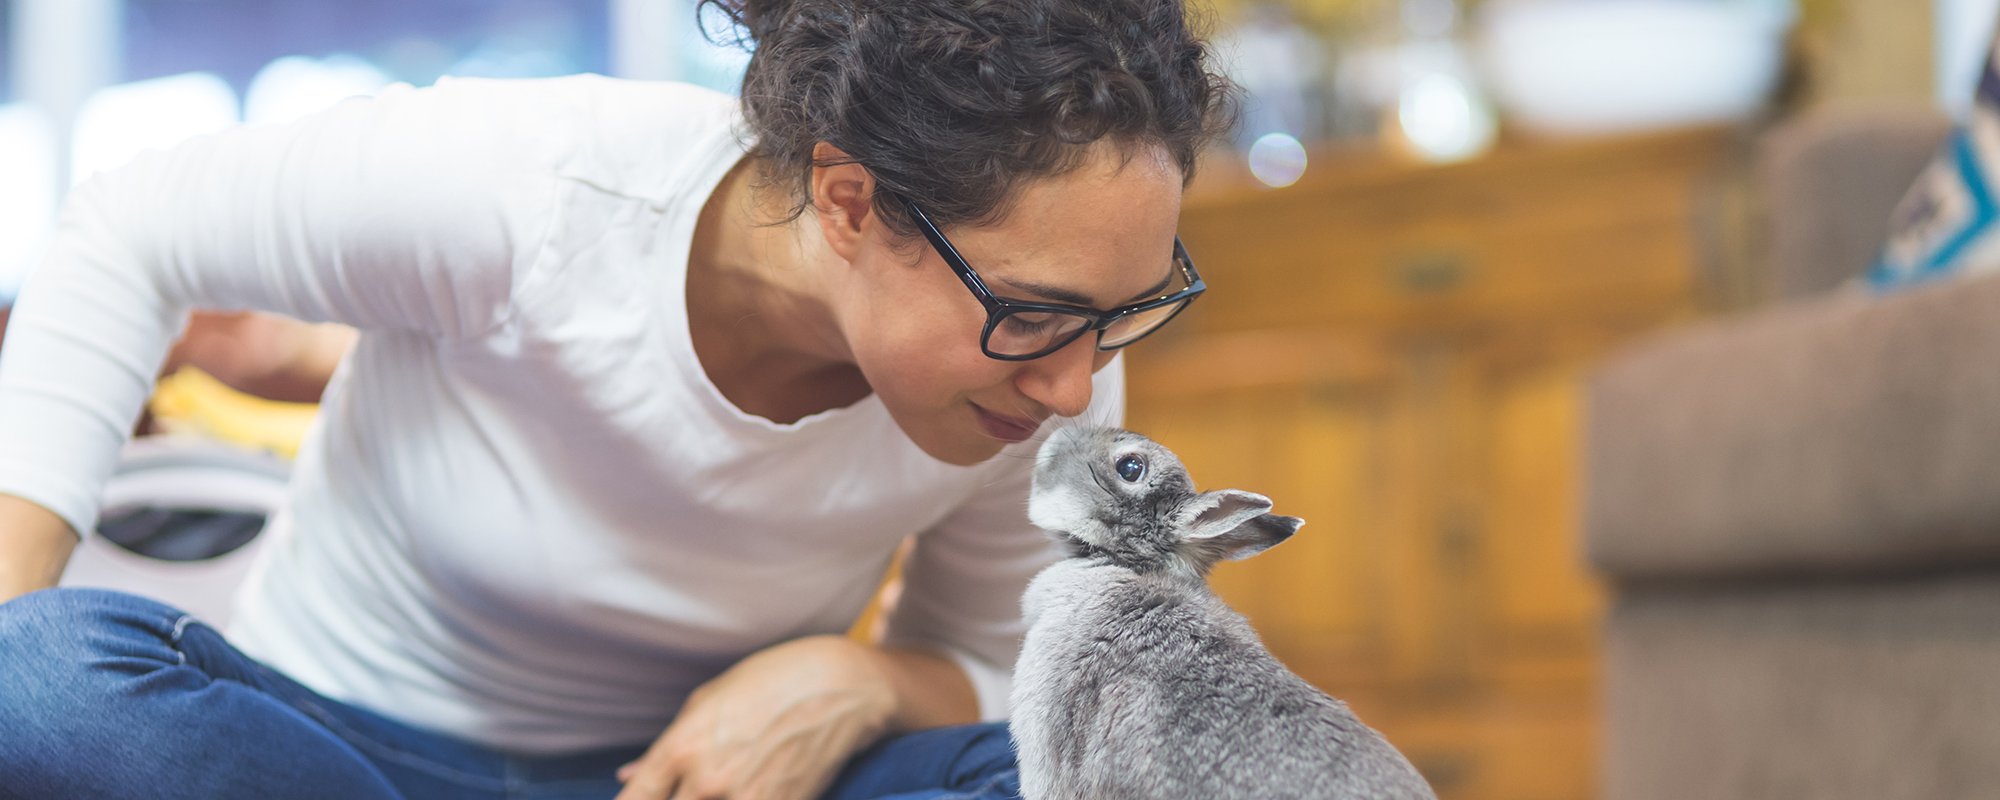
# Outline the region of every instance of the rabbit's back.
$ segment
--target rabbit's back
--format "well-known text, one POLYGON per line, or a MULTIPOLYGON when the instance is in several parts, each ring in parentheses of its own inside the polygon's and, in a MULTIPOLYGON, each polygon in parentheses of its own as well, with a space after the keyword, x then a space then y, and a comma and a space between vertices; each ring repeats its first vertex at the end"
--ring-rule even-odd
POLYGON ((1430 789, 1403 757, 1339 703, 1289 672, 1266 651, 1246 621, 1202 587, 1166 576, 1143 576, 1119 568, 1073 560, 1051 567, 1028 591, 1031 625, 1016 678, 1014 728, 1028 800, 1077 800, 1093 798, 1431 798, 1430 789))

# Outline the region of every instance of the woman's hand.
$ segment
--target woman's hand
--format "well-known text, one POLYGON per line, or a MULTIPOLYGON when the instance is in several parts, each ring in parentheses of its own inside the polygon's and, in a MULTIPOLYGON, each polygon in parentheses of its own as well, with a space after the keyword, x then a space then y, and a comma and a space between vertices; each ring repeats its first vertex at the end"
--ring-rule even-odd
POLYGON ((937 655, 875 647, 837 636, 817 636, 787 642, 755 653, 695 691, 674 722, 643 757, 618 771, 625 787, 616 800, 811 800, 827 787, 848 758, 889 732, 977 721, 977 711, 970 684, 955 664, 937 655))

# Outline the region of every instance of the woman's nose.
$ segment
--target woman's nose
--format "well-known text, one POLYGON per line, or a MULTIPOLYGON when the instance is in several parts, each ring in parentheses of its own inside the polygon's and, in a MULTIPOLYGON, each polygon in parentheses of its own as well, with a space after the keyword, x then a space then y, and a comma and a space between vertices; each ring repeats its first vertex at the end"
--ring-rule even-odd
POLYGON ((1041 358, 1025 362, 1016 376, 1017 389, 1029 398, 1047 407, 1057 416, 1080 416, 1089 406, 1092 395, 1092 375, 1114 353, 1102 353, 1096 348, 1098 336, 1087 334, 1059 350, 1041 358))

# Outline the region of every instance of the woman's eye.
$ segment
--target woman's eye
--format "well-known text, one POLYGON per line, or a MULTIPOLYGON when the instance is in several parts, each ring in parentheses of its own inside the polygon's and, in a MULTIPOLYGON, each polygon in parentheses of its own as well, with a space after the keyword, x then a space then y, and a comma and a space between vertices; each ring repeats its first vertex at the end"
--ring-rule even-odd
POLYGON ((1128 455, 1115 462, 1115 469, 1121 478, 1128 482, 1138 482, 1145 472, 1146 464, 1144 459, 1136 455, 1128 455))
POLYGON ((1008 316, 1002 323, 1010 328, 1011 332, 1017 335, 1038 335, 1050 328, 1054 322, 1055 315, 1046 313, 1019 313, 1008 316))

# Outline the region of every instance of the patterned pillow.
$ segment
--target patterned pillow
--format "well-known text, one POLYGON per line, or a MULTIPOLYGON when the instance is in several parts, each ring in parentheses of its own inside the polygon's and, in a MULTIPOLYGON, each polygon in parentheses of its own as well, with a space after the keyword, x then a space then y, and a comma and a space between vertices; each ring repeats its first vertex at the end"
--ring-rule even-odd
POLYGON ((1955 131, 1897 206, 1887 242, 1866 280, 1876 291, 1891 292, 1945 277, 2000 270, 2000 152, 2000 67, 1996 67, 1997 50, 1987 56, 1970 116, 1955 131))

